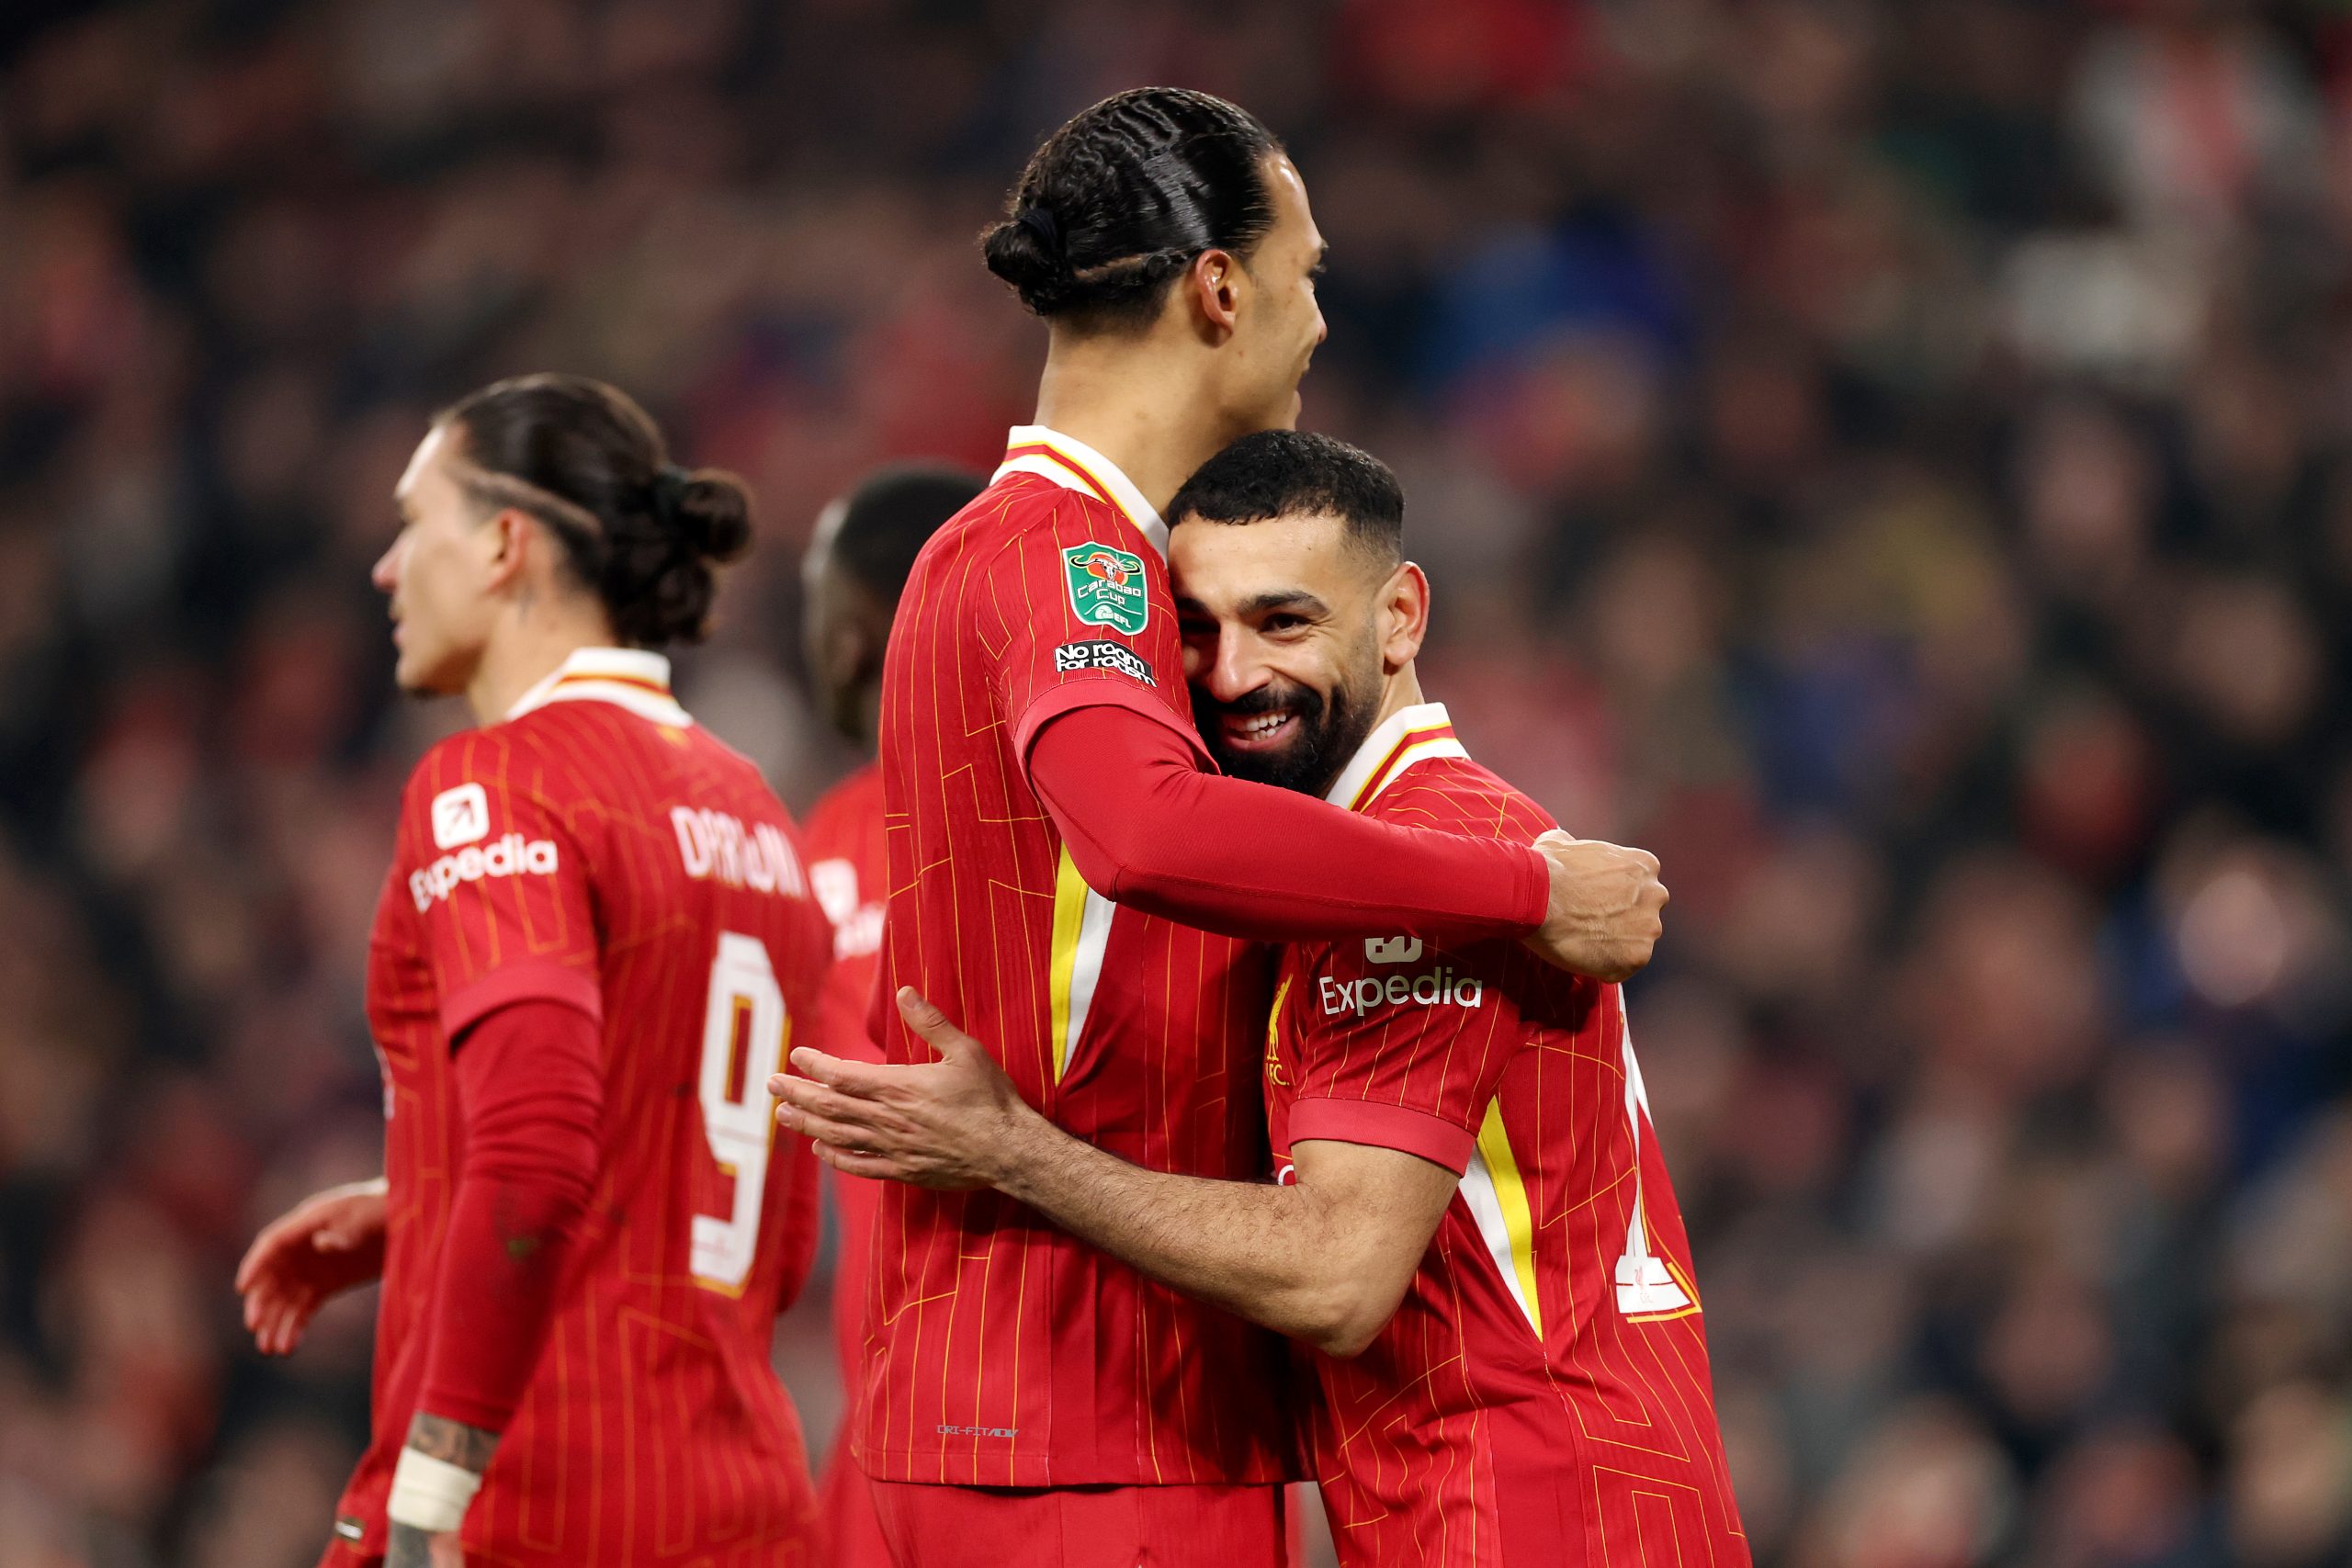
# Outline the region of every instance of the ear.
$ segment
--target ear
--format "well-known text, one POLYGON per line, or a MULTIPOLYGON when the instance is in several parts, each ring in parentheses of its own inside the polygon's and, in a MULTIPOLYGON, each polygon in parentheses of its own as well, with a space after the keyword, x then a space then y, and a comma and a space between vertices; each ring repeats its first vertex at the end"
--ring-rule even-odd
POLYGON ((837 573, 833 588, 838 611, 822 618, 822 635, 810 646, 809 654, 816 667, 810 671, 827 686, 839 688, 865 683, 878 684, 891 630, 895 608, 866 585, 845 573, 837 573))
POLYGON ((1430 611, 1430 584, 1422 569, 1408 559, 1397 566, 1382 587, 1376 615, 1385 672, 1391 673, 1411 662, 1417 656, 1427 635, 1430 611))
POLYGON ((837 688, 855 682, 872 656, 869 648, 871 637, 857 617, 843 616, 831 621, 816 653, 822 666, 816 673, 826 685, 837 688))
POLYGON ((485 588, 492 593, 507 590, 520 581, 539 541, 536 537, 536 522, 518 508, 502 508, 478 529, 486 576, 485 588))
POLYGON ((1247 274, 1232 253, 1213 247, 1195 256, 1177 291, 1196 308, 1205 334, 1217 342, 1235 332, 1243 294, 1248 286, 1247 274))

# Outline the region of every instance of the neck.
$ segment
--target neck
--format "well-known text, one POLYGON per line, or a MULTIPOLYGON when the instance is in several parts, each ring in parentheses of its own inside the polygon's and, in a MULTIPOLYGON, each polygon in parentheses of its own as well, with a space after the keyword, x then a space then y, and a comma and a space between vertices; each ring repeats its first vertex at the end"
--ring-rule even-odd
POLYGON ((1423 703, 1425 699, 1419 685, 1416 663, 1408 661, 1385 678, 1382 704, 1367 731, 1376 729, 1401 710, 1423 703))
POLYGON ((1084 443, 1117 465, 1155 509, 1163 512, 1183 481, 1207 459, 1243 433, 1217 411, 1195 356, 1159 346, 1152 335, 1139 340, 1115 336, 1079 338, 1055 333, 1040 387, 1035 422, 1084 443))
POLYGON ((473 675, 465 687, 464 696, 478 726, 498 723, 530 689, 554 672, 574 651, 583 648, 617 646, 614 633, 601 614, 531 612, 521 607, 508 612, 509 619, 491 639, 473 675))

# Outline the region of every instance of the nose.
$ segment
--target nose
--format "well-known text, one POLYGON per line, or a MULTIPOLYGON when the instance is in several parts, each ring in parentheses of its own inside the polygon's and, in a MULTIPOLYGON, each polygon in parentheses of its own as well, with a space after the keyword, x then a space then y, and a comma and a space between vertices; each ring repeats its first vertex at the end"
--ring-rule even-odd
POLYGON ((400 558, 404 549, 405 534, 396 538, 373 565, 370 574, 370 581, 379 591, 390 595, 398 588, 400 558))
POLYGON ((1254 639, 1232 630, 1221 631, 1201 683, 1211 699, 1220 704, 1230 704, 1269 683, 1272 675, 1263 660, 1257 655, 1254 639))

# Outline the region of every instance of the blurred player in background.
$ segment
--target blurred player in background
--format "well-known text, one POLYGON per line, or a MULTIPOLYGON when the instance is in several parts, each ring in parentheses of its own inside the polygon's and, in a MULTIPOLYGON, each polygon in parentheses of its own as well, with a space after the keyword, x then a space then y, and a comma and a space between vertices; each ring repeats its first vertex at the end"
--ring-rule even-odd
MULTIPOLYGON (((924 547, 909 580, 885 668, 879 749, 889 832, 884 982, 915 985, 993 1043, 1023 1097, 1068 1131, 1151 1169, 1231 1179, 1256 1175, 1266 1158, 1256 1074, 1272 982, 1264 953, 1245 941, 1409 931, 1462 940, 1532 938, 1561 962, 1617 976, 1646 960, 1664 896, 1648 856, 1602 844, 1525 845, 1408 830, 1216 773, 1190 720, 1159 509, 1194 468, 1238 435, 1295 422, 1298 383, 1324 331, 1312 281, 1325 253, 1296 169, 1265 128, 1234 105, 1197 93, 1149 87, 1118 95, 1078 115, 1038 149, 984 247, 988 264, 1050 328, 1035 424, 1017 428, 989 489, 924 547)), ((1280 1484, 1295 1473, 1283 1346, 1261 1331, 1148 1280, 993 1191, 932 1192, 893 1184, 883 1192, 869 1276, 867 1372, 854 1446, 899 1568, 1057 1561, 1069 1568, 1194 1563, 1258 1568, 1283 1555, 1280 1484)), ((932 1057, 886 998, 874 1032, 893 1062, 932 1057)))
POLYGON ((290 1351, 322 1299, 383 1260, 370 1447, 340 1503, 329 1563, 482 1561, 503 1564, 802 1563, 813 1551, 818 1521, 797 1419, 770 1365, 773 1318, 804 1280, 816 1235, 816 1170, 798 1138, 774 1139, 760 1083, 818 999, 831 934, 807 884, 794 827, 752 765, 699 728, 672 696, 661 645, 701 635, 719 564, 750 542, 746 495, 733 478, 671 466, 653 423, 617 390, 582 378, 541 376, 497 383, 435 420, 395 493, 402 526, 374 574, 391 604, 399 684, 414 694, 463 695, 480 726, 434 746, 413 773, 370 945, 367 1006, 385 1078, 388 1147, 382 1185, 315 1198, 262 1233, 238 1273, 248 1324, 265 1351, 290 1351))
MULTIPOLYGON (((868 1035, 868 1015, 881 942, 885 890, 883 795, 878 766, 870 760, 876 744, 885 651, 899 599, 917 552, 934 532, 983 489, 981 477, 953 468, 910 464, 882 468, 821 512, 803 561, 805 663, 832 726, 870 759, 820 799, 806 824, 809 882, 834 929, 834 963, 824 985, 820 1038, 829 1051, 854 1059, 881 1060, 868 1035)), ((876 1183, 834 1172, 830 1179, 841 1227, 831 1314, 846 1406, 841 1432, 825 1463, 820 1490, 834 1568, 890 1568, 865 1478, 848 1451, 863 1376, 864 1306, 876 1183)))
MULTIPOLYGON (((1155 1278, 1316 1346, 1324 1401, 1316 1421, 1317 1467, 1342 1563, 1468 1568, 1576 1562, 1598 1568, 1742 1568, 1749 1561, 1724 1463, 1688 1242, 1652 1126, 1618 987, 1561 973, 1508 940, 1439 943, 1396 935, 1290 947, 1281 970, 1262 1066, 1275 1185, 1205 1180, 1144 1168, 1070 1136, 1036 1113, 990 1056, 925 1006, 908 1014, 947 1060, 938 1066, 876 1067, 796 1055, 795 1065, 839 1089, 785 1079, 790 1112, 844 1169, 941 1184, 989 1183, 1155 1278)), ((1330 438, 1272 431, 1238 442, 1195 474, 1172 503, 1171 558, 1196 710, 1211 750, 1230 772, 1315 795, 1373 818, 1525 845, 1555 826, 1541 807, 1469 759, 1442 705, 1424 700, 1413 662, 1428 626, 1427 580, 1401 553, 1403 496, 1383 464, 1330 438), (1266 715, 1283 716, 1276 740, 1261 739, 1266 715)))

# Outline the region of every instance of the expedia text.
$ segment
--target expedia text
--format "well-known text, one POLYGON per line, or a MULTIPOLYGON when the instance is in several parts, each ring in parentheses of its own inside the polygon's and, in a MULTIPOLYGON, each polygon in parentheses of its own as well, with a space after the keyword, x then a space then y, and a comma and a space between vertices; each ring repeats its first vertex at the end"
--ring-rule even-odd
POLYGON ((426 912, 435 901, 446 900, 459 884, 515 875, 553 875, 559 868, 558 845, 551 840, 526 840, 521 833, 509 832, 487 845, 471 845, 444 856, 411 874, 408 884, 419 913, 426 912))

